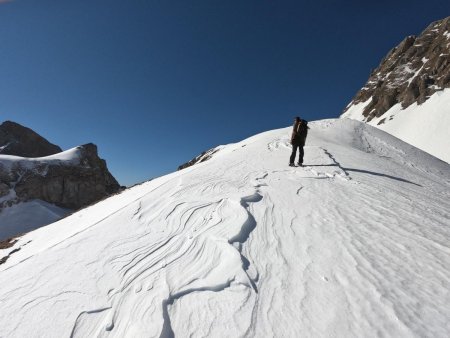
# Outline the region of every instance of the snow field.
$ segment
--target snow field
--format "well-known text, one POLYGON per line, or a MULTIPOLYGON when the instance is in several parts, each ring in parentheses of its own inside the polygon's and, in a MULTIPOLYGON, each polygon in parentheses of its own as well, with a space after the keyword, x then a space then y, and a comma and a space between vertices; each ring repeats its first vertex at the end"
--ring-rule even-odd
MULTIPOLYGON (((373 119, 368 123, 397 137, 406 142, 427 152, 432 155, 437 157, 450 164, 450 139, 449 135, 450 117, 450 87, 442 90, 435 92, 427 101, 418 106, 416 102, 405 109, 401 108, 401 104, 396 104, 381 116, 373 119), (382 124, 377 124, 383 120, 382 124)), ((342 118, 347 118, 362 121, 366 118, 362 114, 365 107, 373 100, 371 98, 363 103, 359 103, 350 107, 346 113, 342 114, 342 118)))
POLYGON ((41 200, 31 200, 31 201, 15 204, 0 211, 0 240, 4 240, 35 229, 38 227, 49 224, 58 220, 70 213, 70 210, 58 207, 54 205, 41 200))
POLYGON ((290 128, 270 131, 224 147, 208 161, 135 187, 22 237, 12 248, 0 250, 0 257, 18 248, 0 268, 0 334, 9 337, 84 337, 88 336, 109 337, 296 337, 449 336, 450 271, 450 169, 449 165, 377 129, 359 122, 342 119, 312 122, 305 150, 305 168, 288 168, 290 128))

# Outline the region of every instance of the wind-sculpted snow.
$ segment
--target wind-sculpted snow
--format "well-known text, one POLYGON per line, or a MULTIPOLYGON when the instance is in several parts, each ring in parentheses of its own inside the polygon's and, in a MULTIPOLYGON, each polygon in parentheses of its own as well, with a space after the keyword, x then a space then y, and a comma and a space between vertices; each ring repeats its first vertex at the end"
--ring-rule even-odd
POLYGON ((450 246, 450 166, 373 127, 349 120, 326 120, 312 123, 305 151, 305 168, 288 168, 290 128, 270 131, 224 147, 208 161, 140 185, 22 237, 11 247, 0 251, 0 259, 15 250, 0 267, 0 337, 291 337, 312 336, 325 337, 418 336, 447 337, 450 333, 450 246))

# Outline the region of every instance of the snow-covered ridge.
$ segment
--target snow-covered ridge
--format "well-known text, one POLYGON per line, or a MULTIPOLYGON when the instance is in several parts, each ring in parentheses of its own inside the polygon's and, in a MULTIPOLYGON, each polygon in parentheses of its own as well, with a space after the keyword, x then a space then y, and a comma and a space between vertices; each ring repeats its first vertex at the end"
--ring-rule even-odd
POLYGON ((273 130, 224 147, 207 161, 137 186, 80 211, 60 221, 25 235, 11 247, 0 251, 0 259, 8 257, 0 267, 0 325, 2 335, 9 337, 43 336, 48 337, 171 337, 175 336, 248 337, 284 337, 317 336, 325 337, 420 336, 449 337, 450 270, 450 170, 449 165, 369 125, 347 119, 312 122, 305 150, 305 168, 288 168, 290 128, 273 130))
POLYGON ((33 158, 29 158, 11 155, 6 155, 0 154, 0 170, 7 172, 11 171, 14 168, 20 167, 21 168, 30 170, 39 166, 46 165, 78 165, 80 162, 80 158, 81 154, 80 147, 76 147, 71 149, 52 155, 44 157, 33 158))

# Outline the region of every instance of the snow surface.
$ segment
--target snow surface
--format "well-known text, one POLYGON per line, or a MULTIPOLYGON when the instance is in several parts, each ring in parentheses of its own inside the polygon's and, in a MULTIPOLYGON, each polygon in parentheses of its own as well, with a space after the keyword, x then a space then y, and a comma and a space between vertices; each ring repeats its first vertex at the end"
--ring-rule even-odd
MULTIPOLYGON (((389 133, 414 146, 423 150, 444 161, 450 163, 450 138, 449 134, 450 126, 450 89, 436 91, 424 104, 418 105, 415 103, 404 109, 398 104, 394 106, 381 116, 373 119, 368 123, 389 133), (382 119, 385 119, 384 123, 378 124, 382 119)), ((371 99, 368 101, 351 106, 341 117, 362 121, 366 118, 362 114, 364 107, 369 103, 371 99)))
POLYGON ((9 207, 6 207, 0 210, 0 241, 35 229, 56 221, 67 215, 71 210, 62 208, 38 199, 15 204, 9 207))
POLYGON ((290 128, 270 131, 224 147, 208 161, 142 184, 73 214, 65 219, 24 235, 13 247, 0 251, 0 257, 10 255, 0 267, 0 335, 6 337, 297 337, 414 337, 449 337, 450 330, 450 166, 380 130, 366 124, 346 119, 312 122, 305 150, 305 168, 288 167, 290 128))
POLYGON ((370 98, 364 102, 362 102, 355 104, 350 103, 348 106, 349 107, 344 114, 341 115, 341 118, 346 118, 355 120, 360 121, 364 121, 365 117, 363 116, 363 112, 367 105, 369 105, 372 100, 372 98, 370 98))
POLYGON ((80 160, 81 154, 79 146, 56 154, 44 157, 34 158, 30 158, 11 155, 6 155, 0 154, 0 169, 3 169, 3 171, 8 171, 15 170, 15 168, 19 167, 26 169, 34 169, 37 165, 48 164, 73 165, 78 165, 80 160))

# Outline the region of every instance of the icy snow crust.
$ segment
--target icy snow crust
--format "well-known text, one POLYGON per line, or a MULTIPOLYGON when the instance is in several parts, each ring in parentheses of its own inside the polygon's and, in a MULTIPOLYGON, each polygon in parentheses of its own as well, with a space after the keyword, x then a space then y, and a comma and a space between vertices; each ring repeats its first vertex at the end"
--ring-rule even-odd
POLYGON ((0 268, 0 329, 3 337, 261 337, 376 337, 380 336, 403 337, 419 336, 449 337, 450 330, 450 166, 378 129, 356 121, 342 119, 311 122, 304 168, 288 167, 290 128, 270 131, 224 147, 208 161, 140 185, 24 236, 11 248, 0 251, 0 258, 18 248, 0 268))

